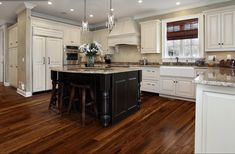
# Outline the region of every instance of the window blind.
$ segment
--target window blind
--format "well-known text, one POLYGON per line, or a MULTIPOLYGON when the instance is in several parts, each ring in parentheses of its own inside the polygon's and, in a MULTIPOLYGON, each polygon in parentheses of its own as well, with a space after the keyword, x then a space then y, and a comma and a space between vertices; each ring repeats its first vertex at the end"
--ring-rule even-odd
POLYGON ((189 39, 198 38, 198 18, 194 18, 194 19, 183 20, 174 22, 171 22, 167 23, 167 40, 174 40, 189 39))

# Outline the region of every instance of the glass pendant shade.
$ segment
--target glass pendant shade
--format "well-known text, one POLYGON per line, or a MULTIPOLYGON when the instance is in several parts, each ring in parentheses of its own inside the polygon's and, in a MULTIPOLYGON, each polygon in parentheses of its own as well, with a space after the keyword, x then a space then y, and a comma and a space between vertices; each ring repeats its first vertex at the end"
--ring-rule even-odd
POLYGON ((108 21, 106 23, 106 27, 111 31, 113 28, 115 24, 115 19, 113 11, 114 11, 113 7, 112 6, 112 0, 110 0, 110 11, 108 15, 108 21))
POLYGON ((88 31, 89 29, 88 25, 89 27, 89 25, 87 20, 83 20, 82 23, 82 31, 88 31))
POLYGON ((114 15, 115 14, 111 13, 108 15, 108 20, 106 24, 107 28, 110 30, 112 30, 114 26, 115 22, 114 15))

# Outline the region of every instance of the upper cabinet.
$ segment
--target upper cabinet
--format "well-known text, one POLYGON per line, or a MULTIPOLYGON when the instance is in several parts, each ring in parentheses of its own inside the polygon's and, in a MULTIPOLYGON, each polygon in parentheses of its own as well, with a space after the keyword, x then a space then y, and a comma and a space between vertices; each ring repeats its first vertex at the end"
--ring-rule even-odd
POLYGON ((76 26, 72 26, 66 25, 64 28, 64 44, 67 45, 80 45, 81 35, 81 28, 76 26))
POLYGON ((93 41, 95 41, 99 43, 102 47, 102 48, 104 55, 106 52, 107 54, 109 50, 108 45, 108 40, 109 30, 107 29, 103 29, 101 30, 93 31, 93 41))
POLYGON ((154 21, 149 21, 140 23, 141 25, 141 53, 160 53, 160 35, 161 37, 160 28, 160 21, 158 20, 152 20, 154 21))
POLYGON ((235 26, 234 28, 235 22, 235 8, 225 8, 227 9, 222 9, 218 10, 210 11, 205 12, 205 50, 208 51, 234 51, 235 49, 235 26))
POLYGON ((8 41, 9 45, 8 43, 9 48, 13 48, 18 46, 18 38, 17 40, 18 36, 18 33, 17 35, 18 31, 17 25, 15 25, 11 27, 8 29, 9 39, 9 43, 8 41))

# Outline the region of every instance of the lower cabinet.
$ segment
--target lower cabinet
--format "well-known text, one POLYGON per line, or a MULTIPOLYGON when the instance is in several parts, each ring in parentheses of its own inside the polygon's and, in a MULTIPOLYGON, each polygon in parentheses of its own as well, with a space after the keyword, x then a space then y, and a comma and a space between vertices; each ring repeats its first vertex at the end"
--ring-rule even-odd
POLYGON ((192 99, 195 98, 195 86, 193 82, 193 78, 181 78, 165 77, 161 77, 160 82, 160 93, 164 95, 167 95, 180 97, 192 99))
POLYGON ((10 85, 17 88, 18 86, 18 52, 17 48, 10 48, 9 51, 9 81, 10 85))
POLYGON ((113 75, 113 92, 112 97, 113 95, 112 102, 113 100, 112 112, 113 110, 112 117, 114 124, 115 122, 120 120, 127 116, 129 114, 139 109, 139 92, 140 94, 139 87, 140 78, 138 72, 131 72, 129 73, 122 73, 113 75))
POLYGON ((159 81, 160 75, 159 68, 149 67, 143 67, 141 68, 142 70, 142 77, 143 79, 141 83, 141 91, 147 92, 158 93, 159 93, 159 81))
POLYGON ((235 122, 234 124, 235 118, 235 111, 234 113, 235 105, 235 88, 230 87, 199 85, 197 85, 196 110, 196 116, 195 147, 195 153, 235 153, 235 141, 234 143, 235 135, 235 122))
POLYGON ((143 80, 141 84, 141 91, 151 92, 154 93, 159 93, 159 81, 147 80, 143 80))

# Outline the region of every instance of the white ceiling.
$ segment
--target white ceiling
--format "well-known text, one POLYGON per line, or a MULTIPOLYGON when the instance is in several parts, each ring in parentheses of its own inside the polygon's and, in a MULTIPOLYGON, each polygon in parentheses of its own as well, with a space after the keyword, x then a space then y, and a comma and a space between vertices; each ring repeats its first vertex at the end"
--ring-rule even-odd
MULTIPOLYGON (((116 18, 126 17, 127 16, 136 17, 160 12, 166 10, 173 10, 182 8, 186 8, 196 6, 201 6, 211 4, 213 3, 224 2, 228 0, 143 0, 142 5, 137 2, 139 0, 113 0, 113 5, 115 13, 116 18), (176 6, 177 1, 181 2, 181 6, 176 6)), ((47 1, 30 2, 37 5, 33 10, 33 11, 58 17, 72 20, 77 22, 82 20, 83 16, 83 0, 51 0, 53 4, 48 6, 47 1), (74 9, 74 12, 70 12, 70 9, 74 9)), ((87 14, 93 14, 94 16, 93 18, 89 18, 89 23, 97 23, 105 21, 108 13, 109 7, 109 0, 87 0, 87 14)), ((0 7, 0 21, 5 21, 10 22, 16 20, 16 11, 23 3, 23 1, 19 2, 19 1, 3 1, 0 7)))

